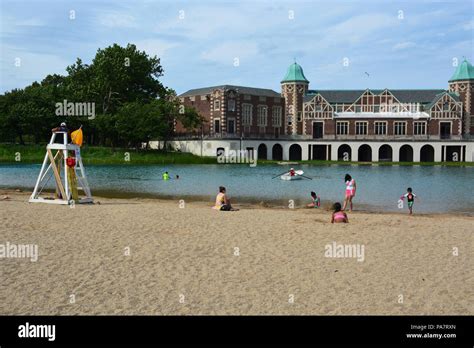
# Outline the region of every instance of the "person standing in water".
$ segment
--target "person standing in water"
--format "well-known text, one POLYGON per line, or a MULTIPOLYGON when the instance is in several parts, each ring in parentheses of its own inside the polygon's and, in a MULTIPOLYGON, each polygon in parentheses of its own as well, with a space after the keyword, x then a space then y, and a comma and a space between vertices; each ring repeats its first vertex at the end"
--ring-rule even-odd
POLYGON ((165 181, 169 180, 170 178, 169 174, 166 170, 162 175, 162 179, 165 181))
POLYGON ((412 192, 412 188, 410 187, 408 188, 407 189, 407 193, 406 193, 399 198, 403 201, 405 197, 407 200, 409 210, 409 214, 412 215, 413 213, 413 206, 415 197, 418 197, 412 192))
POLYGON ((356 193, 356 183, 354 179, 348 174, 346 174, 344 179, 346 187, 344 204, 342 208, 343 211, 346 210, 347 205, 349 204, 349 208, 351 212, 353 208, 352 200, 356 193))

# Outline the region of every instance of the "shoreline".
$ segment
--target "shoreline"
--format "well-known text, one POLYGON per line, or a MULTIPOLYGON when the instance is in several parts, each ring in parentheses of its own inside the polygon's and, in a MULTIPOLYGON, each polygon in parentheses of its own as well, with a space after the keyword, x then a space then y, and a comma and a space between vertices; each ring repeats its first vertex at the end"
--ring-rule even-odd
MULTIPOLYGON (((97 190, 93 192, 94 203, 100 202, 100 198, 108 200, 116 199, 124 201, 128 200, 158 202, 168 203, 183 200, 190 203, 197 204, 211 208, 214 204, 215 197, 200 195, 187 195, 177 196, 148 193, 121 191, 97 190)), ((327 202, 323 201, 320 208, 307 208, 306 205, 310 201, 302 200, 295 200, 295 208, 289 208, 279 200, 265 200, 254 198, 242 197, 229 197, 233 200, 239 201, 234 204, 236 208, 250 210, 256 209, 277 210, 300 211, 298 210, 327 212, 329 215, 332 211, 332 204, 327 202)), ((356 213, 407 216, 409 215, 407 209, 393 210, 389 210, 373 209, 373 206, 358 203, 356 209, 349 214, 356 213)), ((0 198, 5 195, 25 197, 25 201, 28 202, 28 198, 32 192, 32 188, 22 187, 18 187, 10 188, 0 187, 0 198)), ((471 212, 447 211, 441 212, 417 212, 415 209, 414 216, 449 216, 474 217, 474 210, 471 212)))

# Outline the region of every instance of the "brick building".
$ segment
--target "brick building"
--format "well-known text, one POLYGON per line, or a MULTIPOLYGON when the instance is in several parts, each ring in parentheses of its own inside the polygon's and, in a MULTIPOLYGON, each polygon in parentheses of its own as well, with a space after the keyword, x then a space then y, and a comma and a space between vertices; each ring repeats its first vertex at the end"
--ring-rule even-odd
MULTIPOLYGON (((259 157, 278 159, 341 159, 346 155, 351 160, 394 160, 405 161, 424 160, 429 161, 457 159, 472 160, 469 153, 474 135, 474 68, 465 58, 448 81, 448 89, 401 89, 329 90, 309 89, 309 80, 305 77, 302 67, 296 63, 291 64, 281 83, 281 92, 260 88, 226 85, 189 90, 178 97, 184 105, 196 108, 206 121, 201 130, 187 130, 176 124, 176 134, 178 138, 197 136, 202 139, 228 140, 230 145, 236 138, 250 145, 262 141, 258 146, 259 157), (274 151, 276 144, 282 148, 274 151), (420 153, 413 153, 416 147, 420 153)), ((200 153, 212 154, 213 150, 205 151, 200 153)))

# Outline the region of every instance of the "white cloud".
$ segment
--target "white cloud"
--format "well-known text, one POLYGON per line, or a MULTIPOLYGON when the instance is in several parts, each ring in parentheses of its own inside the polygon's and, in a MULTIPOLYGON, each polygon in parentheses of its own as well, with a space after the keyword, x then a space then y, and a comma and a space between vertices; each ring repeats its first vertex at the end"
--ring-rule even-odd
POLYGON ((474 19, 470 21, 469 22, 464 24, 463 27, 464 30, 468 31, 470 30, 474 30, 474 19))
POLYGON ((65 68, 73 62, 56 55, 30 52, 10 46, 6 47, 2 47, 3 52, 1 68, 1 75, 6 79, 2 84, 2 90, 8 90, 15 87, 19 87, 22 88, 30 84, 34 81, 40 81, 49 74, 66 74, 65 68), (20 59, 20 66, 15 66, 16 59, 20 59))
POLYGON ((378 33, 382 36, 386 36, 388 28, 396 26, 398 22, 396 15, 391 16, 381 13, 372 13, 370 14, 366 14, 353 17, 345 21, 328 28, 325 36, 325 41, 329 42, 338 43, 346 42, 354 44, 363 41, 365 41, 373 35, 378 33))
POLYGON ((174 47, 179 45, 176 43, 166 41, 157 39, 147 39, 145 40, 140 40, 134 42, 138 49, 144 51, 151 56, 155 55, 161 58, 165 55, 167 51, 174 47))
POLYGON ((126 28, 135 27, 136 25, 135 17, 128 14, 116 12, 112 12, 110 13, 103 13, 98 15, 97 18, 98 22, 103 26, 114 28, 126 28))
POLYGON ((200 56, 202 59, 225 65, 233 66, 235 57, 239 60, 239 64, 246 61, 248 63, 249 61, 257 59, 259 56, 259 51, 256 42, 240 41, 231 41, 216 46, 210 49, 201 52, 200 56))
POLYGON ((43 21, 37 18, 30 18, 28 19, 24 19, 20 21, 17 21, 15 24, 19 26, 33 26, 37 27, 38 26, 43 26, 47 24, 43 21))
POLYGON ((413 42, 409 41, 404 41, 406 42, 402 42, 395 44, 392 48, 392 50, 396 51, 408 49, 416 46, 417 45, 413 42))

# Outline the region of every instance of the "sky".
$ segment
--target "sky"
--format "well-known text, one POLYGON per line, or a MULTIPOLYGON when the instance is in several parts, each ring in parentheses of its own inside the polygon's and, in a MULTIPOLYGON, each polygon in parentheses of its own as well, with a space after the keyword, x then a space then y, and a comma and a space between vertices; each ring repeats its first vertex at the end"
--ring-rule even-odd
POLYGON ((65 68, 79 57, 86 63, 90 63, 98 48, 104 48, 115 43, 122 45, 132 43, 149 54, 159 56, 164 69, 163 84, 181 93, 194 88, 228 84, 274 89, 280 92, 280 83, 289 65, 295 61, 302 66, 312 89, 388 89, 447 88, 447 82, 454 72, 457 63, 461 63, 464 57, 474 63, 474 0, 431 1, 347 0, 312 1, 306 0, 175 1, 119 0, 111 1, 67 0, 2 0, 0 7, 0 93, 16 88, 22 88, 53 73, 66 74, 65 68))

